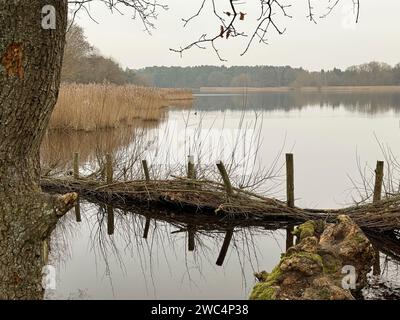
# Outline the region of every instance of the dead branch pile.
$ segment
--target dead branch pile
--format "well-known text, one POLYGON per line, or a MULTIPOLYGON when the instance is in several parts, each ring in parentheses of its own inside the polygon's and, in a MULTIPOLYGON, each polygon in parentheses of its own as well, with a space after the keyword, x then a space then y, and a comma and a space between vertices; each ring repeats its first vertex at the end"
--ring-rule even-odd
POLYGON ((384 232, 400 229, 400 195, 390 197, 372 204, 359 205, 335 210, 290 208, 286 203, 276 199, 264 197, 242 189, 233 188, 234 194, 230 196, 226 193, 224 184, 207 180, 195 180, 178 177, 173 179, 167 180, 147 181, 143 180, 114 182, 109 184, 99 181, 84 179, 60 178, 42 178, 41 185, 44 190, 55 192, 67 192, 72 191, 77 192, 83 197, 95 198, 111 204, 117 202, 125 204, 144 205, 148 206, 152 205, 171 206, 175 208, 181 208, 199 214, 215 214, 233 219, 251 219, 255 220, 284 219, 290 219, 301 222, 312 219, 323 219, 331 222, 338 214, 348 214, 363 229, 375 232, 384 232))

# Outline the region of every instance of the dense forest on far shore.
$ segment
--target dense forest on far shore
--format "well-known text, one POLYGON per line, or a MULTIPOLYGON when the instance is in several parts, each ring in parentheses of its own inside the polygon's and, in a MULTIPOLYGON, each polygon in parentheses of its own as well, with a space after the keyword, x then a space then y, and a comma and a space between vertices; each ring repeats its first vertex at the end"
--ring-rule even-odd
POLYGON ((322 70, 318 72, 312 72, 299 68, 293 68, 289 66, 234 66, 230 67, 220 66, 170 67, 149 67, 135 71, 135 74, 142 79, 149 85, 161 87, 189 87, 193 88, 206 87, 279 87, 283 86, 294 87, 300 87, 313 86, 317 87, 326 86, 349 86, 400 85, 400 63, 393 67, 385 63, 373 62, 350 67, 345 70, 335 68, 332 70, 322 70))
POLYGON ((345 70, 335 68, 331 70, 323 70, 316 72, 307 71, 302 68, 295 68, 288 66, 234 66, 230 67, 222 66, 167 67, 163 66, 148 67, 137 70, 127 68, 123 69, 118 63, 111 58, 104 57, 88 42, 81 27, 74 23, 68 30, 62 73, 62 81, 69 83, 98 83, 131 84, 171 88, 228 87, 292 87, 297 88, 310 86, 314 87, 331 86, 351 86, 400 85, 400 63, 393 67, 385 63, 379 62, 372 62, 350 67, 345 70))

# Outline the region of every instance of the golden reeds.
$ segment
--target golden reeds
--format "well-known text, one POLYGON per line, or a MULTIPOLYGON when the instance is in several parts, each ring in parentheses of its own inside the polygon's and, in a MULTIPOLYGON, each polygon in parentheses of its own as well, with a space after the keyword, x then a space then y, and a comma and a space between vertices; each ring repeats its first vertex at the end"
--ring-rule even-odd
POLYGON ((161 120, 165 117, 166 111, 164 107, 168 105, 169 96, 178 97, 191 97, 191 92, 187 90, 167 90, 129 85, 120 86, 109 84, 65 84, 61 86, 58 101, 51 117, 49 128, 54 129, 79 130, 91 131, 99 129, 119 127, 123 125, 131 125, 137 122, 138 119, 146 121, 156 121, 161 120))
POLYGON ((193 99, 192 90, 188 89, 183 89, 167 88, 164 88, 160 89, 165 98, 169 100, 191 100, 193 99))

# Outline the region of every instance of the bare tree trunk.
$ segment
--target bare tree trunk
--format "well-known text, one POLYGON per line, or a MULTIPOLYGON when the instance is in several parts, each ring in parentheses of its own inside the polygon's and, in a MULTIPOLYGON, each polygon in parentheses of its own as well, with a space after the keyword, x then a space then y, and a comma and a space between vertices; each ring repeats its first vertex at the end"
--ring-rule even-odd
POLYGON ((39 184, 40 173, 39 148, 58 95, 60 74, 65 38, 67 15, 67 0, 44 1, 40 0, 0 0, 0 299, 40 299, 43 295, 41 284, 41 271, 43 266, 42 251, 42 241, 47 238, 57 222, 57 217, 65 212, 74 200, 74 195, 60 197, 50 196, 42 193, 39 184), (56 10, 56 29, 46 29, 42 27, 42 7, 51 4, 56 10))

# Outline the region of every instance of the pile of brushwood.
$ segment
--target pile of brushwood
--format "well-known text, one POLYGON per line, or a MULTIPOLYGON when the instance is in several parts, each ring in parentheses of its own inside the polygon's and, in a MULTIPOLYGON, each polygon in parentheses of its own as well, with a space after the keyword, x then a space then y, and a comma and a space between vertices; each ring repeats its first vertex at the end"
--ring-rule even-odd
POLYGON ((207 180, 199 180, 177 177, 166 180, 154 180, 116 181, 108 184, 102 181, 85 178, 76 179, 70 178, 57 178, 43 177, 41 181, 42 188, 47 191, 62 193, 76 191, 80 196, 111 203, 121 203, 125 205, 135 205, 171 207, 175 210, 179 209, 196 214, 216 214, 226 218, 246 220, 290 219, 300 222, 311 220, 323 220, 327 222, 333 222, 338 215, 348 215, 361 229, 380 233, 400 230, 400 195, 393 195, 371 204, 356 205, 341 209, 306 209, 288 206, 285 202, 272 198, 265 197, 240 188, 232 188, 229 193, 223 183, 207 180))

